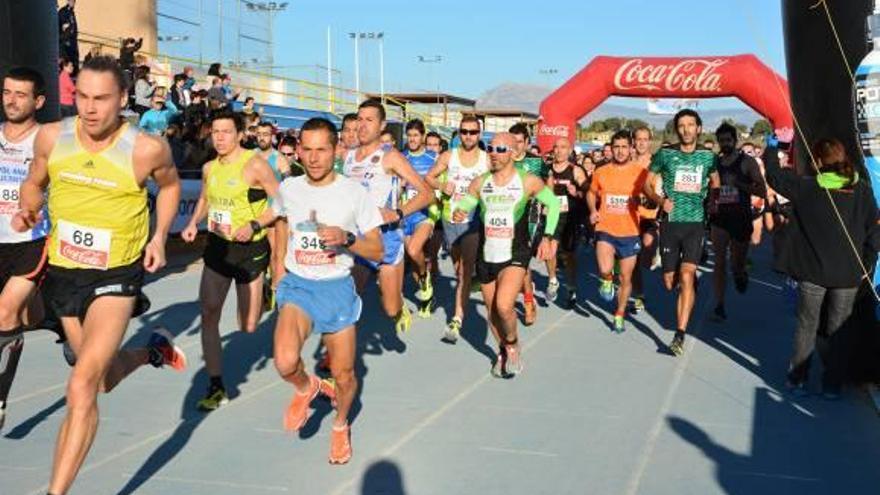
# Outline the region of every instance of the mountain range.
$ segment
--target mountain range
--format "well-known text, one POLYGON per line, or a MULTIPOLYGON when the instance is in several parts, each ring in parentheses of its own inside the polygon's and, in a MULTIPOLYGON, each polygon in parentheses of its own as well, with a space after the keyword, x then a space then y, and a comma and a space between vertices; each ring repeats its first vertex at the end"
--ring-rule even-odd
MULTIPOLYGON (((477 108, 489 109, 510 108, 537 113, 541 101, 552 92, 554 88, 538 85, 514 83, 503 83, 484 92, 477 100, 477 108)), ((581 124, 586 125, 593 121, 606 119, 612 117, 623 117, 629 119, 642 119, 657 128, 663 128, 667 122, 671 119, 671 115, 653 115, 648 113, 646 105, 638 107, 613 103, 607 101, 580 120, 581 124)), ((730 118, 737 122, 750 126, 762 117, 747 107, 740 107, 701 109, 699 111, 704 121, 704 128, 713 130, 726 118, 730 118)))

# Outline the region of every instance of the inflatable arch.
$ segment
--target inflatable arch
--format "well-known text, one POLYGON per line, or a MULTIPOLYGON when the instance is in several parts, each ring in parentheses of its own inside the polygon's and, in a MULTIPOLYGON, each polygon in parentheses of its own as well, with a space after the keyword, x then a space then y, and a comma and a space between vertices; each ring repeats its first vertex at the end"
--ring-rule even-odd
POLYGON ((541 104, 537 135, 539 148, 545 152, 551 149, 556 138, 565 137, 574 141, 576 122, 611 96, 651 98, 703 98, 736 97, 769 120, 775 129, 791 128, 793 124, 788 85, 784 79, 752 55, 739 55, 728 57, 696 57, 678 58, 656 57, 597 57, 573 77, 547 97, 541 104))

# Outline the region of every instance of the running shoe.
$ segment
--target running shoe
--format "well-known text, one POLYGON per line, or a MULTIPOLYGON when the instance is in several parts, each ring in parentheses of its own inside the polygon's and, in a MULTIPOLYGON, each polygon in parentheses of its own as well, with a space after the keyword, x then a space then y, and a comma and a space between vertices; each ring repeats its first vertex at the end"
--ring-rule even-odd
POLYGON ((684 334, 677 332, 669 345, 669 349, 671 353, 675 356, 681 356, 684 352, 684 334))
POLYGON ((554 278, 549 280, 546 292, 546 296, 547 300, 551 302, 555 302, 558 296, 558 293, 560 286, 558 279, 554 278))
POLYGON ((636 315, 645 310, 644 296, 637 296, 633 298, 631 308, 632 314, 636 315))
POLYGON ((524 322, 523 322, 525 326, 530 326, 534 324, 536 320, 537 316, 537 307, 536 303, 533 299, 531 303, 524 303, 524 308, 525 312, 524 317, 524 322))
POLYGON ((162 327, 158 327, 153 330, 148 343, 149 357, 149 363, 153 366, 159 368, 168 365, 177 371, 183 371, 187 365, 187 361, 186 356, 182 349, 175 345, 173 336, 169 331, 162 327))
POLYGON ((284 415, 284 429, 287 431, 299 431, 305 424, 308 418, 309 412, 309 406, 318 394, 320 390, 320 381, 315 375, 309 375, 309 384, 307 390, 304 392, 295 391, 294 395, 284 415))
POLYGON ((416 299, 420 301, 425 302, 430 301, 433 297, 433 289, 431 281, 431 277, 428 275, 423 276, 425 277, 420 277, 419 284, 419 290, 415 294, 416 299))
POLYGON ((499 378, 504 378, 505 374, 506 360, 506 356, 505 347, 501 347, 499 350, 492 368, 491 373, 494 377, 499 378))
POLYGON ((350 441, 350 427, 347 423, 344 427, 339 427, 333 426, 331 434, 331 440, 329 460, 330 464, 346 464, 351 459, 352 453, 352 449, 350 441))
POLYGON ((503 368, 504 376, 511 378, 523 372, 523 367, 518 345, 513 344, 511 345, 505 345, 505 353, 506 357, 503 368))
POLYGON ((419 318, 426 319, 431 318, 432 314, 433 306, 433 299, 429 299, 425 301, 420 301, 418 305, 417 315, 419 318))
POLYGON ((336 384, 334 378, 325 378, 320 380, 319 390, 320 394, 327 398, 331 403, 332 407, 336 407, 337 403, 336 388, 336 384))
POLYGON ((576 291, 572 288, 567 289, 568 295, 568 299, 567 304, 570 309, 574 309, 577 304, 577 296, 576 291))
POLYGON ((717 322, 722 322, 726 320, 727 316, 725 308, 723 304, 718 304, 713 311, 714 319, 717 322))
POLYGON ((749 276, 747 272, 745 272, 738 274, 734 274, 734 285, 737 292, 741 294, 745 293, 748 287, 749 281, 749 276))
POLYGON ((209 387, 206 397, 197 402, 197 406, 199 410, 206 412, 214 411, 224 406, 230 402, 226 392, 223 388, 215 388, 209 387))
POLYGON ((620 315, 615 315, 613 321, 613 331, 616 333, 621 334, 625 332, 625 321, 624 316, 620 315))
POLYGON ((600 281, 600 285, 598 291, 600 299, 606 302, 611 302, 614 300, 615 292, 614 285, 612 280, 606 280, 604 279, 600 281))
POLYGON ((457 318, 453 318, 448 324, 445 330, 441 339, 444 342, 451 344, 455 344, 459 338, 462 324, 461 320, 457 318))
POLYGON ((395 328, 398 333, 407 333, 410 329, 412 322, 412 318, 411 313, 408 307, 405 304, 401 309, 400 313, 396 316, 395 321, 395 328))

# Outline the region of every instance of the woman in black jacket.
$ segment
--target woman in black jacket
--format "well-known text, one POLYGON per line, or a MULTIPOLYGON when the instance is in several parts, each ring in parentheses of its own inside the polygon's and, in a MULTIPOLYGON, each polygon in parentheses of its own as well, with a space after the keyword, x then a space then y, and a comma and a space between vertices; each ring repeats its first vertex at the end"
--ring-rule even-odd
POLYGON ((823 305, 827 300, 825 330, 818 343, 819 353, 824 365, 823 391, 828 399, 839 397, 848 352, 841 345, 835 334, 851 316, 858 288, 866 276, 861 260, 866 249, 880 250, 880 231, 877 206, 868 183, 859 176, 842 143, 835 139, 823 139, 813 145, 813 155, 820 169, 818 176, 799 176, 780 167, 777 148, 769 146, 764 155, 767 182, 775 191, 792 201, 791 221, 786 227, 785 240, 776 256, 775 268, 798 281, 797 326, 786 385, 796 394, 805 395, 811 357, 817 346, 817 337, 823 305))

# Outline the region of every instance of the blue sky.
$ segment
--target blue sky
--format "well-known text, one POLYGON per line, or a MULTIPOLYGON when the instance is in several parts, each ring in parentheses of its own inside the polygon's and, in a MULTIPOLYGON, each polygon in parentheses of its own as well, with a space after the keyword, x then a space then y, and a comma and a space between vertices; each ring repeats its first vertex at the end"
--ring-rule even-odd
MULTIPOLYGON (((275 17, 275 63, 280 73, 304 79, 326 82, 326 70, 315 66, 327 64, 327 27, 331 29, 331 51, 334 67, 342 72, 334 76, 345 86, 354 87, 354 50, 349 31, 384 31, 385 75, 386 91, 422 91, 434 88, 472 98, 505 81, 558 86, 597 55, 720 55, 753 53, 784 75, 785 69, 780 1, 769 0, 639 0, 530 2, 474 1, 416 2, 400 0, 351 1, 289 1, 288 9, 275 17), (440 64, 419 64, 418 56, 442 56, 440 64), (556 74, 541 74, 545 69, 556 69, 556 74)), ((224 20, 224 59, 232 60, 241 42, 242 59, 267 60, 264 44, 250 38, 268 39, 267 16, 245 10, 242 16, 244 38, 237 42, 237 0, 222 0, 224 20)), ((361 89, 379 91, 379 53, 377 42, 365 42, 360 47, 361 89)), ((217 0, 203 0, 203 57, 217 59, 217 0)), ((158 0, 159 11, 194 20, 198 0, 158 0)), ((191 27, 160 17, 160 34, 176 34, 191 27)), ((198 51, 194 39, 173 48, 191 55, 198 51)))

